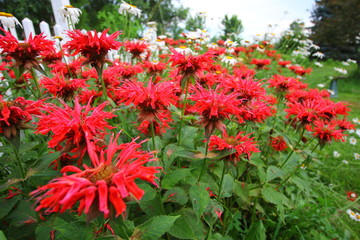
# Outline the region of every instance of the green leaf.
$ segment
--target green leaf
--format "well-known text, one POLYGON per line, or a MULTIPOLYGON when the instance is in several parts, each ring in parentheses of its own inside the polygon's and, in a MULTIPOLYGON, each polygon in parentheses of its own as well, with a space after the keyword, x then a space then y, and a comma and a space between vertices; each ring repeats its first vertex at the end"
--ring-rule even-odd
POLYGON ((234 180, 232 176, 228 174, 225 174, 224 177, 222 185, 221 197, 231 197, 233 193, 234 185, 234 180))
POLYGON ((47 169, 48 167, 51 163, 52 162, 56 159, 59 158, 60 154, 60 152, 56 152, 52 153, 48 153, 46 154, 38 161, 37 168, 42 169, 47 169))
POLYGON ((43 240, 47 239, 50 239, 50 232, 54 229, 46 224, 39 224, 36 229, 35 233, 36 235, 36 239, 40 240, 45 239, 43 240))
POLYGON ((266 181, 269 182, 274 179, 280 177, 281 177, 286 173, 283 170, 274 166, 269 166, 267 170, 267 174, 266 181))
POLYGON ((138 226, 138 232, 136 229, 133 235, 137 236, 140 235, 142 240, 157 240, 170 229, 173 224, 179 216, 167 216, 164 215, 160 216, 156 216, 152 218, 146 222, 138 226))
POLYGON ((5 199, 1 198, 0 201, 0 219, 4 217, 10 213, 10 212, 19 200, 20 198, 20 196, 14 196, 14 197, 9 199, 5 199))
POLYGON ((253 223, 250 227, 245 237, 245 240, 266 240, 266 230, 261 220, 257 222, 253 223))
POLYGON ((70 239, 74 239, 89 240, 93 239, 94 235, 94 230, 92 226, 92 225, 87 224, 84 222, 66 222, 62 224, 53 227, 60 233, 60 236, 70 239))
POLYGON ((234 192, 237 196, 241 198, 241 200, 249 204, 250 204, 249 193, 249 191, 248 184, 244 182, 240 182, 236 180, 234 184, 235 184, 234 191, 234 192))
POLYGON ((120 236, 121 238, 125 239, 129 239, 129 238, 132 234, 135 228, 134 223, 133 221, 127 220, 122 220, 120 216, 119 218, 111 220, 110 224, 116 234, 120 236))
POLYGON ((184 189, 183 189, 179 187, 175 187, 173 188, 168 190, 165 194, 163 198, 163 202, 174 202, 178 203, 182 205, 185 205, 188 201, 188 196, 184 189))
POLYGON ((20 201, 6 218, 9 223, 15 225, 21 225, 25 224, 26 221, 37 218, 36 217, 36 214, 32 205, 33 204, 29 202, 31 201, 20 201))
POLYGON ((170 189, 174 187, 179 181, 191 175, 191 170, 193 169, 185 168, 181 168, 183 169, 178 169, 169 173, 170 174, 165 175, 165 176, 161 182, 161 184, 162 188, 166 189, 170 189))
POLYGON ((168 232, 169 232, 169 234, 177 238, 178 239, 203 239, 204 237, 204 231, 202 223, 197 221, 196 217, 193 210, 188 208, 184 209, 183 209, 173 214, 180 215, 180 216, 175 222, 168 232))
POLYGON ((291 205, 289 199, 282 193, 274 189, 269 187, 266 187, 262 189, 262 193, 263 197, 266 202, 272 203, 279 206, 283 206, 283 204, 288 205, 286 206, 291 207, 291 205))
POLYGON ((199 220, 200 218, 208 204, 210 200, 209 194, 204 186, 198 185, 193 185, 190 189, 189 191, 190 199, 192 203, 196 215, 199 220))
POLYGON ((7 239, 4 234, 3 231, 0 230, 0 240, 7 240, 7 239))
POLYGON ((185 147, 190 149, 194 149, 194 144, 195 138, 199 129, 196 127, 188 126, 184 126, 181 130, 182 134, 181 145, 185 147))

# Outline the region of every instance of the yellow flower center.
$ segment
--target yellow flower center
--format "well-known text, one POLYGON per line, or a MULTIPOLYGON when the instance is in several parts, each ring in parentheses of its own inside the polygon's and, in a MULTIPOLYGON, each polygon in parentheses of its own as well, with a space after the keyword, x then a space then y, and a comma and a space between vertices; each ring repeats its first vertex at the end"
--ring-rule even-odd
POLYGON ((0 12, 0 16, 9 17, 13 17, 13 15, 9 13, 4 12, 0 12))
POLYGON ((239 144, 238 140, 234 137, 231 136, 231 137, 226 138, 225 141, 227 144, 234 146, 239 144))
POLYGON ((60 36, 53 36, 54 39, 59 39, 61 41, 63 38, 60 36))
POLYGON ((245 43, 249 43, 251 42, 246 40, 245 43))
POLYGON ((234 58, 230 56, 226 56, 226 59, 234 59, 234 58))
POLYGON ((129 6, 134 7, 132 8, 137 8, 137 6, 129 4, 129 6))
POLYGON ((221 71, 217 71, 214 73, 218 74, 221 74, 221 71))
POLYGON ((68 8, 75 8, 71 5, 66 5, 63 7, 68 8))
POLYGON ((95 183, 99 180, 104 180, 107 182, 109 181, 113 173, 115 173, 119 170, 113 165, 112 164, 108 165, 104 165, 99 167, 94 173, 89 176, 89 180, 94 183, 95 183))
POLYGON ((183 45, 182 45, 178 47, 182 49, 187 49, 187 47, 183 45))

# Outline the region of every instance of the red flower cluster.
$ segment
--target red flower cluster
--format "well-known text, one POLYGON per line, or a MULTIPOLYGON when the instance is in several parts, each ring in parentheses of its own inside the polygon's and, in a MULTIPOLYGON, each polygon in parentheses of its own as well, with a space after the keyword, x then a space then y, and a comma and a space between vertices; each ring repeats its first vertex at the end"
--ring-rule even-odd
POLYGON ((15 137, 20 129, 26 129, 32 127, 26 123, 30 122, 32 119, 31 115, 37 112, 36 108, 37 103, 30 100, 26 100, 22 97, 18 97, 13 101, 4 101, 2 95, 0 95, 0 133, 4 135, 8 139, 15 137))
POLYGON ((288 147, 283 137, 282 136, 279 136, 275 137, 271 137, 271 147, 277 151, 285 151, 288 147))
POLYGON ((69 41, 62 47, 70 52, 75 51, 71 54, 74 55, 81 53, 86 59, 82 64, 90 64, 95 67, 101 67, 106 60, 106 56, 109 50, 117 50, 121 45, 121 43, 115 40, 120 34, 120 32, 116 32, 108 36, 107 35, 108 29, 102 32, 100 36, 95 30, 83 33, 79 30, 68 31, 68 36, 73 39, 69 41))
POLYGON ((31 68, 40 66, 38 61, 37 57, 43 54, 49 54, 49 52, 55 52, 54 42, 47 39, 41 34, 34 36, 30 35, 26 41, 20 43, 11 33, 0 28, 6 35, 0 35, 0 49, 2 49, 2 54, 5 54, 5 56, 15 60, 15 66, 20 66, 30 70, 31 68))
POLYGON ((132 58, 137 58, 141 59, 141 55, 145 53, 147 51, 149 51, 149 46, 146 42, 142 41, 126 41, 124 44, 125 49, 132 54, 132 58))
POLYGON ((311 72, 312 70, 313 69, 309 68, 306 69, 300 66, 294 65, 292 65, 288 67, 289 69, 295 73, 300 76, 302 76, 311 72))
POLYGON ((102 150, 98 155, 94 150, 93 144, 87 138, 89 154, 93 167, 84 166, 84 170, 70 165, 65 167, 61 170, 63 176, 55 179, 46 185, 38 188, 30 194, 37 197, 38 205, 35 211, 45 210, 45 213, 64 212, 75 207, 77 202, 79 202, 76 210, 80 216, 84 212, 90 220, 101 214, 106 218, 113 217, 117 217, 126 210, 126 206, 125 202, 135 199, 140 200, 144 194, 144 190, 140 189, 135 182, 136 179, 144 180, 157 186, 155 174, 159 172, 160 167, 150 167, 144 166, 146 163, 154 160, 153 155, 138 149, 142 146, 134 141, 128 143, 117 145, 118 134, 116 138, 111 140, 106 150, 102 150), (67 174, 72 172, 74 174, 67 174))
POLYGON ((52 104, 45 104, 41 109, 45 112, 40 115, 36 133, 44 135, 52 132, 52 138, 48 143, 49 148, 55 148, 63 153, 70 152, 76 153, 75 157, 79 157, 79 165, 82 158, 86 152, 87 140, 90 140, 95 143, 104 138, 105 133, 105 129, 113 129, 104 119, 112 119, 115 115, 111 113, 102 111, 107 104, 106 102, 96 107, 91 107, 90 102, 85 106, 81 106, 77 98, 74 99, 74 107, 72 108, 62 101, 63 108, 57 106, 52 104))
POLYGON ((249 160, 252 153, 256 152, 260 152, 260 151, 256 146, 254 140, 253 142, 253 138, 249 138, 250 134, 244 135, 242 134, 245 132, 240 132, 235 136, 228 136, 225 130, 222 135, 223 135, 223 138, 217 137, 219 136, 214 136, 214 135, 210 137, 209 148, 209 150, 220 150, 218 151, 227 150, 232 150, 236 151, 228 156, 229 160, 233 162, 235 164, 243 158, 243 157, 249 160))
POLYGON ((271 60, 269 59, 257 59, 253 58, 250 63, 251 64, 253 64, 257 66, 256 68, 259 69, 266 69, 265 67, 266 65, 270 65, 271 64, 271 60))

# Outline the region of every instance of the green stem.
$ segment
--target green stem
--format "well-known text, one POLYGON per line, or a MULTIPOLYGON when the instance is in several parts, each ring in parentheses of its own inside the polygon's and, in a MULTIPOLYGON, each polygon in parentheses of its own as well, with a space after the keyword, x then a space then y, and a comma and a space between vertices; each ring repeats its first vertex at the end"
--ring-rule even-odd
POLYGON ((303 128, 303 130, 300 136, 300 137, 295 145, 292 149, 292 150, 289 154, 285 161, 281 164, 280 168, 282 168, 287 162, 290 158, 294 152, 294 151, 298 146, 305 132, 305 128, 303 128))
POLYGON ((100 67, 96 66, 95 67, 96 70, 98 75, 98 79, 101 83, 102 86, 103 96, 104 101, 107 101, 107 91, 105 83, 102 75, 103 73, 103 65, 102 63, 100 67))
POLYGON ((6 139, 7 142, 12 146, 15 156, 16 161, 18 166, 19 166, 20 174, 21 172, 22 179, 25 179, 25 172, 23 167, 22 164, 21 158, 19 154, 20 140, 20 132, 18 132, 16 136, 12 139, 6 139))
POLYGON ((39 85, 37 76, 35 71, 34 68, 31 68, 31 74, 35 85, 38 93, 38 96, 34 96, 38 99, 41 97, 41 93, 39 85))
POLYGON ((225 172, 226 166, 226 164, 224 160, 223 162, 224 166, 223 167, 220 183, 219 190, 217 198, 217 201, 219 201, 221 197, 222 186, 225 172))
POLYGON ((182 129, 184 120, 184 116, 187 103, 188 89, 189 83, 189 79, 186 79, 185 90, 184 104, 181 112, 180 120, 179 135, 179 139, 178 143, 179 147, 181 145, 182 129))
POLYGON ((199 183, 201 179, 204 174, 204 173, 206 166, 207 160, 208 148, 209 144, 209 140, 206 141, 205 152, 205 157, 203 158, 203 162, 202 166, 198 179, 198 183, 199 183))

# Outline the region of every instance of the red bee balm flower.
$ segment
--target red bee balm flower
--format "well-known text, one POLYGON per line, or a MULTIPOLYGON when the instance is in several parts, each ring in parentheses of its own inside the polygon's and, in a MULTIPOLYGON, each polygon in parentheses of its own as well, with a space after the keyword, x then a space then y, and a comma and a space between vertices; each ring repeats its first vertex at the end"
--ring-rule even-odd
POLYGON ((347 191, 346 193, 347 199, 351 201, 355 201, 358 197, 358 194, 354 193, 356 192, 351 191, 347 191))
POLYGON ((141 56, 139 56, 147 51, 149 51, 149 46, 146 42, 142 41, 128 41, 124 43, 125 50, 131 53, 133 58, 141 58, 141 56))
POLYGON ((59 97, 65 100, 65 101, 69 101, 73 99, 77 90, 83 88, 87 87, 87 86, 84 79, 67 79, 66 80, 64 76, 56 75, 53 78, 43 77, 40 83, 40 84, 46 88, 48 92, 55 96, 59 97))
POLYGON ((82 64, 90 64, 95 67, 101 67, 106 60, 105 58, 109 50, 117 50, 121 45, 121 43, 114 40, 120 35, 120 32, 116 32, 108 36, 107 37, 108 28, 102 32, 100 36, 98 34, 95 30, 88 32, 84 34, 79 30, 68 31, 68 36, 72 38, 72 40, 68 41, 63 47, 69 51, 74 51, 72 55, 77 55, 75 54, 81 53, 87 60, 82 64))
POLYGON ((55 53, 54 42, 46 39, 42 34, 37 35, 33 37, 31 33, 28 39, 24 42, 20 43, 11 33, 0 28, 6 35, 0 35, 0 49, 2 49, 1 54, 5 54, 5 56, 9 57, 15 60, 15 65, 24 67, 24 68, 29 70, 33 67, 38 67, 39 63, 36 58, 40 55, 44 54, 48 55, 50 51, 55 53))
POLYGON ((212 133, 216 128, 223 132, 226 128, 222 121, 226 118, 230 119, 230 115, 236 115, 240 110, 238 106, 241 104, 241 100, 237 99, 238 95, 237 93, 231 93, 227 95, 225 90, 222 90, 219 94, 217 89, 215 90, 207 90, 199 85, 194 89, 195 94, 191 95, 188 99, 195 101, 195 105, 190 108, 189 111, 190 112, 198 113, 201 117, 199 124, 203 125, 205 129, 205 135, 207 139, 209 138, 212 133))
POLYGON ((99 155, 94 152, 94 146, 89 141, 88 148, 93 167, 84 166, 85 170, 72 166, 66 166, 61 170, 63 176, 55 179, 46 185, 38 188, 30 194, 37 197, 39 204, 36 209, 37 212, 45 208, 45 213, 64 212, 69 209, 72 209, 77 202, 80 202, 76 210, 80 216, 84 211, 90 221, 102 213, 106 219, 113 216, 117 217, 126 210, 126 206, 125 202, 134 199, 140 200, 144 194, 144 190, 140 189, 135 182, 136 179, 144 180, 157 186, 155 174, 159 172, 160 167, 150 167, 144 166, 146 163, 154 160, 153 155, 147 152, 139 150, 141 143, 136 143, 135 140, 129 143, 118 145, 116 144, 119 135, 114 139, 112 138, 106 150, 102 150, 99 155), (68 175, 69 172, 75 172, 68 175), (118 155, 115 154, 120 151, 118 155))
POLYGON ((91 107, 90 102, 85 106, 81 106, 77 98, 74 99, 74 108, 71 108, 62 101, 63 108, 53 105, 48 104, 43 106, 43 110, 48 114, 41 114, 36 133, 45 135, 52 132, 52 138, 48 143, 48 147, 53 148, 58 147, 62 148, 62 143, 66 144, 65 145, 61 152, 75 151, 80 154, 79 162, 86 151, 86 140, 90 139, 94 141, 97 139, 101 139, 104 137, 106 128, 111 129, 113 128, 104 120, 113 118, 115 115, 111 113, 102 111, 106 104, 106 102, 96 107, 91 107))
POLYGON ((2 133, 7 139, 14 137, 18 134, 18 129, 24 129, 31 127, 25 124, 33 119, 30 114, 34 113, 36 107, 34 102, 30 100, 26 100, 20 96, 13 101, 3 101, 3 98, 0 94, 0 134, 2 133))
POLYGON ((228 136, 226 132, 224 130, 223 134, 223 138, 217 137, 219 136, 214 136, 214 135, 210 137, 209 148, 209 150, 233 150, 237 151, 229 156, 229 157, 231 161, 235 164, 239 161, 241 157, 244 157, 250 160, 250 157, 253 152, 259 152, 261 151, 257 148, 253 139, 248 137, 251 134, 245 135, 242 134, 245 132, 241 132, 236 135, 238 136, 228 136))
POLYGON ((277 151, 285 151, 288 147, 283 137, 282 136, 279 136, 275 137, 271 137, 271 147, 277 151))

